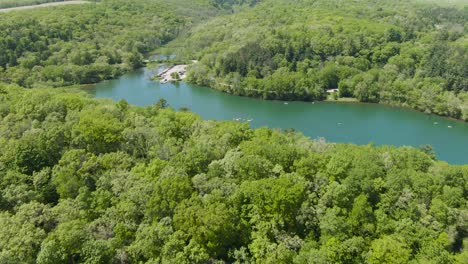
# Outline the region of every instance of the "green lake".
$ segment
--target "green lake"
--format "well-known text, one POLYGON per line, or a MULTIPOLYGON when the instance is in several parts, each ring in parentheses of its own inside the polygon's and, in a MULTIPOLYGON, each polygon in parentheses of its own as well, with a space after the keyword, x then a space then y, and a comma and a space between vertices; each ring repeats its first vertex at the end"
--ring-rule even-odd
POLYGON ((124 99, 134 105, 144 106, 153 104, 161 98, 165 98, 173 109, 187 107, 193 112, 198 114, 204 119, 227 120, 239 119, 243 120, 251 120, 250 125, 255 128, 264 126, 275 128, 287 129, 292 128, 303 133, 310 138, 324 137, 327 141, 336 142, 348 142, 358 144, 374 143, 375 145, 418 146, 429 143, 435 150, 439 159, 444 160, 452 164, 468 164, 468 123, 461 122, 408 110, 372 104, 317 102, 290 102, 268 101, 231 95, 207 88, 184 83, 173 84, 169 83, 163 84, 149 80, 156 70, 143 69, 127 74, 115 80, 101 82, 87 91, 97 98, 110 98, 114 100, 124 99))

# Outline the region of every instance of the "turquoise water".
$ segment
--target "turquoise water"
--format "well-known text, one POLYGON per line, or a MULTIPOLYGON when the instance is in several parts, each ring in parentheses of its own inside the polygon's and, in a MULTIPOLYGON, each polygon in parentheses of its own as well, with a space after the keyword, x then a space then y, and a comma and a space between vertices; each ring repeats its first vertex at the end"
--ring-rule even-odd
POLYGON ((96 97, 117 100, 124 99, 134 105, 144 106, 153 104, 164 97, 172 108, 188 107, 192 111, 205 119, 228 120, 239 118, 243 120, 252 119, 251 126, 255 128, 265 126, 285 129, 292 128, 312 138, 324 137, 327 141, 336 142, 349 142, 359 144, 373 143, 377 145, 381 144, 400 146, 404 145, 417 146, 428 144, 432 145, 436 152, 439 159, 455 164, 468 164, 468 123, 461 122, 408 110, 372 104, 337 103, 325 102, 316 103, 267 101, 230 95, 204 87, 195 86, 187 83, 171 84, 163 84, 149 80, 154 71, 143 69, 123 76, 118 79, 99 83, 93 88, 88 91, 96 97))

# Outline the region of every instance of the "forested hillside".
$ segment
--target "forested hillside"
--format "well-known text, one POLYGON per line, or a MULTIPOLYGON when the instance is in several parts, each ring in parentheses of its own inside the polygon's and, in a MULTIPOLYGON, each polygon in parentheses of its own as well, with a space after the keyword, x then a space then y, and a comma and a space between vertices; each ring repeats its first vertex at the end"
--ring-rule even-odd
POLYGON ((206 121, 191 113, 169 110, 163 100, 146 108, 133 107, 122 101, 117 103, 93 99, 59 89, 27 89, 0 84, 0 263, 390 263, 464 263, 468 257, 467 244, 468 221, 467 200, 468 166, 449 166, 433 158, 431 152, 408 148, 361 146, 327 143, 322 140, 311 140, 298 133, 263 129, 251 130, 247 123, 206 121))
POLYGON ((0 23, 0 81, 15 83, 25 87, 59 86, 88 83, 93 83, 118 76, 125 72, 142 66, 144 55, 178 36, 181 31, 203 18, 211 17, 219 11, 205 0, 188 1, 176 0, 167 1, 161 0, 136 0, 132 1, 116 0, 105 0, 99 3, 36 9, 32 11, 2 13, 0 23))
POLYGON ((65 86, 109 79, 141 66, 144 55, 161 47, 176 51, 178 60, 199 59, 190 69, 190 81, 240 95, 289 100, 322 100, 329 88, 339 88, 341 97, 354 97, 365 102, 378 102, 412 107, 420 110, 464 119, 468 119, 467 63, 467 8, 428 6, 425 0, 406 1, 272 0, 104 0, 99 3, 0 14, 0 263, 120 263, 275 263, 465 263, 468 258, 468 165, 454 166, 438 160, 429 146, 418 148, 328 143, 322 139, 312 140, 297 132, 250 128, 246 122, 204 120, 185 109, 174 112, 163 99, 148 107, 131 106, 126 101, 96 100, 65 86))
POLYGON ((363 102, 376 102, 413 108, 421 111, 468 120, 468 40, 467 33, 468 9, 462 0, 444 3, 440 6, 430 0, 401 0, 391 2, 380 0, 346 1, 338 0, 302 0, 298 1, 278 0, 199 0, 193 1, 171 0, 106 0, 96 3, 70 7, 42 8, 33 12, 15 12, 2 14, 0 24, 0 81, 15 83, 25 87, 58 86, 91 83, 113 78, 143 65, 144 55, 175 40, 168 47, 182 60, 200 60, 190 70, 189 81, 235 94, 270 99, 313 101, 327 99, 327 89, 339 88, 339 98, 353 97, 363 102))
POLYGON ((326 90, 338 88, 340 97, 353 97, 362 102, 376 102, 413 108, 421 111, 468 120, 468 1, 464 9, 458 0, 456 8, 445 2, 441 7, 430 1, 416 1, 402 0, 398 1, 366 0, 362 1, 314 0, 289 1, 284 0, 264 0, 252 8, 230 15, 220 16, 194 28, 190 37, 180 39, 171 45, 182 57, 195 58, 201 61, 192 67, 189 80, 195 83, 212 87, 233 94, 271 99, 312 101, 326 99, 326 90))

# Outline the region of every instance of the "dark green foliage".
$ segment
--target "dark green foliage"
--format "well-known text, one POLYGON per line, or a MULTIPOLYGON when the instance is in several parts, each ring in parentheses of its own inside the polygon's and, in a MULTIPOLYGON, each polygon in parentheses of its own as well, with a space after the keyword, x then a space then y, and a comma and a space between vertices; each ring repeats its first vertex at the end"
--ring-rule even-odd
POLYGON ((96 3, 68 6, 52 9, 42 8, 29 12, 2 13, 0 31, 0 80, 26 87, 59 86, 94 83, 106 79, 110 79, 144 65, 144 56, 158 48, 176 53, 180 61, 200 60, 189 68, 188 81, 238 95, 273 99, 310 101, 351 97, 363 102, 382 103, 413 108, 424 112, 468 120, 468 62, 466 26, 467 9, 436 5, 429 2, 399 0, 393 3, 381 0, 348 1, 332 0, 303 0, 292 2, 285 0, 198 0, 194 1, 172 0, 107 0, 96 3), (327 97, 327 89, 339 89, 339 93, 327 97))
POLYGON ((236 5, 246 5, 253 6, 262 0, 211 0, 208 2, 214 6, 220 8, 231 8, 236 5))
POLYGON ((283 133, 265 128, 253 130, 243 123, 233 122, 203 121, 190 112, 175 112, 160 105, 139 108, 122 101, 116 103, 91 99, 76 93, 66 93, 62 90, 27 90, 17 87, 1 85, 0 101, 9 107, 2 110, 0 127, 0 263, 234 263, 358 263, 460 263, 466 255, 468 166, 452 166, 435 160, 431 148, 423 145, 422 150, 411 148, 360 146, 313 141, 295 132, 283 133))
POLYGON ((266 0, 249 9, 244 9, 231 15, 219 16, 192 30, 189 37, 177 39, 173 45, 181 55, 198 59, 199 63, 192 66, 188 74, 189 80, 200 85, 205 85, 233 94, 269 99, 313 101, 327 99, 325 90, 338 88, 340 97, 353 97, 362 102, 383 103, 414 108, 421 111, 468 120, 468 61, 467 28, 468 8, 439 7, 432 4, 413 1, 396 1, 391 2, 378 0, 350 1, 328 0, 304 0, 291 2, 286 0, 266 0))
POLYGON ((204 0, 190 1, 173 0, 169 4, 162 0, 138 0, 134 1, 106 0, 101 2, 57 7, 53 9, 46 8, 17 12, 1 13, 0 30, 0 80, 27 87, 52 86, 93 83, 118 76, 125 72, 143 66, 143 56, 178 36, 184 28, 205 16, 216 14, 215 8, 208 5, 204 0))

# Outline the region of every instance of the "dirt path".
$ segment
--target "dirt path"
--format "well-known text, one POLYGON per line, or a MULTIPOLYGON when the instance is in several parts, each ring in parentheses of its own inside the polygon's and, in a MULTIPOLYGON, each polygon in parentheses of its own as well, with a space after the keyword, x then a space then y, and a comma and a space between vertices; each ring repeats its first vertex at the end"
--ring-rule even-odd
POLYGON ((57 2, 47 3, 36 5, 25 6, 17 7, 10 8, 0 9, 0 12, 7 12, 21 10, 25 10, 39 8, 43 7, 58 6, 65 5, 78 4, 82 4, 89 3, 91 2, 87 1, 71 0, 73 1, 57 2))

